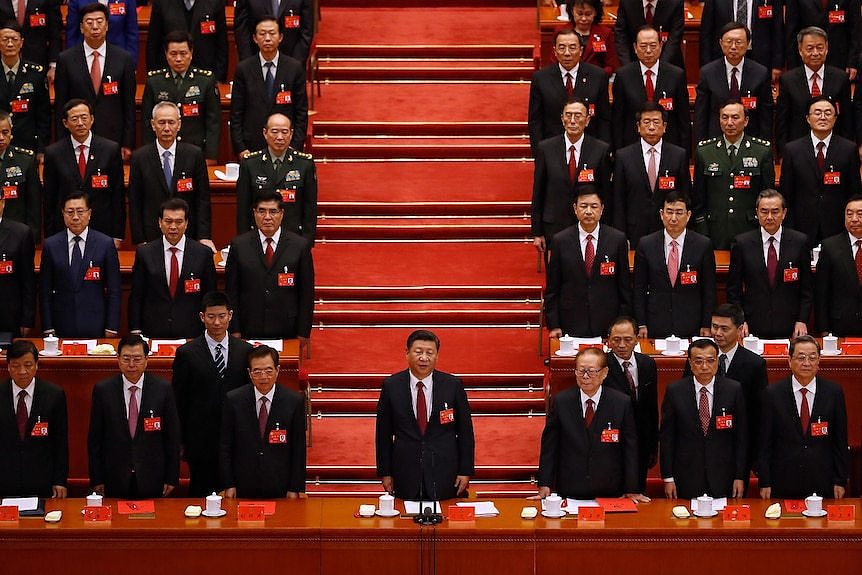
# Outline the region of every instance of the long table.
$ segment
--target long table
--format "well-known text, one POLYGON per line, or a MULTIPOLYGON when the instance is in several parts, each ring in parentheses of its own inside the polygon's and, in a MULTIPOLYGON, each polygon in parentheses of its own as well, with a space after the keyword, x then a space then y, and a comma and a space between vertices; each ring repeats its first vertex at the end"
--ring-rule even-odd
POLYGON ((745 500, 751 507, 751 522, 725 524, 721 518, 677 520, 670 513, 673 502, 659 500, 640 506, 637 513, 609 514, 603 522, 585 522, 574 519, 520 519, 521 507, 538 503, 511 498, 495 501, 501 516, 465 522, 445 521, 435 528, 420 528, 407 518, 355 518, 359 503, 374 503, 371 499, 314 498, 277 501, 275 513, 263 522, 245 523, 236 521, 236 501, 223 501, 228 515, 219 519, 185 519, 182 512, 187 504, 202 505, 202 500, 158 499, 154 519, 134 519, 116 514, 116 501, 105 500, 115 511, 111 523, 85 524, 79 512, 84 504, 81 499, 50 500, 46 508, 63 510, 62 522, 50 525, 37 518, 0 523, 0 545, 5 573, 32 571, 35 556, 40 571, 69 574, 123 573, 129 575, 175 572, 205 572, 212 575, 272 571, 284 566, 290 573, 372 575, 431 573, 450 574, 502 574, 580 572, 621 573, 636 569, 639 575, 739 571, 763 574, 789 572, 804 562, 821 573, 858 573, 862 555, 862 523, 859 500, 844 500, 857 508, 855 522, 830 522, 825 519, 789 518, 768 521, 762 516, 768 502, 745 500))

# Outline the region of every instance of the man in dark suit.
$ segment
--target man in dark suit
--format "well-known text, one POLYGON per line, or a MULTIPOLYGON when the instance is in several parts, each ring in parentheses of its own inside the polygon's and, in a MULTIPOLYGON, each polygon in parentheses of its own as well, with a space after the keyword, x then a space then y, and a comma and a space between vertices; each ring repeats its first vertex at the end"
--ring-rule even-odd
POLYGON ((67 493, 68 459, 68 430, 66 397, 62 388, 36 377, 38 365, 38 351, 32 342, 20 340, 13 343, 6 355, 10 379, 0 384, 0 459, 3 463, 0 473, 0 497, 29 496, 64 498, 67 493))
POLYGON ((240 161, 239 177, 236 186, 236 209, 237 233, 240 234, 255 228, 251 205, 255 196, 264 191, 276 191, 281 195, 284 212, 283 227, 303 237, 313 244, 316 235, 317 215, 317 179, 316 168, 311 155, 290 149, 289 144, 293 134, 290 119, 282 114, 274 114, 269 117, 263 131, 267 147, 251 154, 240 161))
POLYGON ((89 226, 91 210, 87 195, 75 193, 68 196, 63 204, 62 213, 66 228, 45 240, 42 251, 40 264, 41 320, 44 335, 85 338, 116 337, 119 328, 120 318, 121 283, 118 254, 111 239, 89 226))
POLYGON ((811 311, 813 296, 808 240, 804 234, 783 226, 786 210, 783 196, 774 189, 765 189, 758 196, 756 212, 760 228, 737 236, 731 248, 730 263, 727 281, 727 301, 744 309, 745 321, 740 327, 740 334, 743 338, 750 334, 765 339, 779 339, 807 334, 807 322, 811 311))
POLYGON ((786 0, 785 7, 787 57, 789 67, 799 65, 799 57, 794 50, 797 34, 807 27, 820 27, 828 36, 832 49, 827 60, 828 64, 847 71, 851 81, 855 79, 856 71, 859 66, 859 57, 862 46, 860 42, 860 33, 862 33, 862 20, 860 16, 860 0, 831 0, 827 3, 816 0, 786 0))
POLYGON ((180 428, 172 389, 168 382, 146 373, 149 345, 138 335, 130 335, 120 340, 117 351, 120 373, 98 383, 93 388, 88 438, 89 476, 93 490, 108 497, 131 499, 145 499, 168 496, 178 484, 179 475, 180 428))
MULTIPOLYGON (((762 2, 745 2, 746 15, 742 23, 751 31, 751 41, 747 56, 770 70, 771 81, 776 82, 784 65, 784 47, 785 43, 783 9, 783 3, 775 0, 766 0, 762 2)), ((739 22, 736 14, 741 2, 733 0, 706 0, 702 5, 699 46, 701 67, 722 56, 719 31, 729 22, 739 22)))
POLYGON ((657 368, 655 361, 650 356, 633 351, 638 343, 636 322, 630 317, 620 317, 613 322, 608 339, 608 346, 610 350, 607 354, 608 375, 603 385, 605 389, 612 388, 629 396, 632 402, 638 441, 638 492, 645 493, 648 470, 658 462, 658 391, 657 368))
POLYGON ((844 214, 845 231, 823 241, 815 278, 815 319, 817 332, 824 334, 830 333, 837 336, 862 336, 862 278, 858 272, 862 254, 859 249, 862 245, 862 195, 856 194, 847 201, 844 214))
POLYGON ((173 378, 172 382, 182 431, 183 458, 188 462, 190 479, 189 495, 193 497, 205 496, 222 488, 218 461, 219 455, 222 412, 227 392, 249 383, 247 354, 253 347, 243 340, 229 335, 228 329, 232 316, 232 304, 223 292, 209 292, 202 298, 200 316, 205 329, 204 334, 178 348, 172 365, 173 378))
POLYGON ((247 351, 248 371, 252 383, 227 392, 221 419, 220 450, 221 479, 227 498, 298 498, 305 490, 306 464, 305 415, 303 396, 298 393, 276 383, 279 375, 278 351, 263 345, 247 351))
POLYGON ((708 237, 686 229, 691 214, 689 198, 672 191, 666 196, 661 215, 664 229, 642 238, 636 250, 634 264, 634 311, 639 325, 638 338, 663 338, 673 335, 684 338, 709 335, 711 314, 716 301, 715 268, 715 256, 708 237))
POLYGON ((820 357, 820 346, 812 336, 804 335, 791 341, 789 352, 789 364, 792 375, 769 386, 765 394, 760 429, 760 466, 759 484, 761 498, 784 498, 801 499, 816 493, 822 497, 839 499, 844 497, 849 475, 849 465, 846 404, 843 389, 837 383, 817 377, 820 357))
POLYGON ((300 236, 282 228, 283 211, 280 193, 272 191, 259 194, 252 205, 257 229, 242 234, 232 239, 225 272, 226 292, 236 306, 232 323, 232 333, 247 338, 309 338, 312 326, 314 279, 314 269, 309 242, 300 236))
POLYGON ((773 112, 772 84, 770 70, 747 56, 750 43, 750 31, 743 25, 732 21, 723 28, 720 41, 723 56, 701 67, 695 103, 694 137, 697 142, 710 138, 718 137, 723 133, 719 124, 720 108, 730 99, 739 100, 745 108, 748 121, 746 132, 751 135, 768 141, 772 139, 773 112))
POLYGON ((847 200, 860 190, 860 162, 855 143, 834 133, 837 114, 836 105, 822 96, 813 100, 808 108, 806 117, 810 131, 803 136, 787 144, 783 156, 780 179, 780 189, 788 204, 791 226, 808 236, 809 247, 817 246, 823 239, 842 232, 842 213, 847 200))
POLYGON ((550 337, 557 338, 564 334, 579 337, 605 336, 612 320, 619 315, 631 313, 631 290, 627 243, 624 234, 610 226, 599 223, 604 205, 596 187, 589 185, 578 188, 574 211, 578 223, 560 232, 552 238, 550 249, 552 255, 548 267, 547 287, 545 292, 546 322, 550 337))
POLYGON ((631 400, 627 395, 602 385, 608 374, 607 359, 601 350, 591 348, 579 352, 576 361, 577 386, 559 392, 552 400, 542 435, 539 468, 537 479, 539 497, 545 498, 553 491, 564 497, 583 499, 623 496, 648 503, 648 498, 638 492, 638 439, 631 400))
POLYGON ((802 58, 803 65, 784 72, 780 77, 778 98, 776 103, 775 140, 781 155, 785 154, 785 147, 788 142, 809 135, 809 126, 806 120, 811 100, 823 95, 835 104, 837 115, 835 122, 835 130, 843 137, 850 138, 854 137, 852 104, 850 97, 850 82, 846 72, 842 69, 826 64, 829 45, 825 32, 821 28, 810 27, 798 32, 798 52, 802 58))
POLYGON ((591 120, 587 128, 586 133, 607 143, 611 143, 611 132, 610 128, 611 112, 608 97, 608 77, 601 68, 581 61, 582 50, 579 35, 571 28, 564 28, 556 32, 554 50, 556 62, 542 68, 534 73, 531 79, 528 124, 531 146, 534 157, 540 142, 563 132, 563 127, 559 120, 559 112, 569 99, 577 98, 586 104, 591 120))
POLYGON ((603 200, 609 198, 611 170, 608 144, 584 134, 590 119, 586 105, 578 100, 571 100, 563 107, 561 118, 565 133, 540 142, 535 162, 531 211, 531 232, 534 237, 534 245, 539 252, 546 252, 546 244, 558 233, 575 223, 572 207, 576 189, 579 185, 591 184, 597 187, 603 200))
POLYGON ((9 145, 14 138, 11 117, 5 111, 0 111, 0 174, 3 178, 2 183, 2 196, 5 201, 4 216, 12 220, 27 225, 35 241, 39 242, 42 214, 42 191, 38 171, 38 162, 32 150, 9 145))
POLYGON ((4 70, 9 69, 0 78, 0 110, 14 115, 13 133, 18 145, 41 155, 49 142, 50 130, 50 103, 48 92, 45 66, 25 61, 21 57, 23 39, 21 27, 14 20, 0 25, 0 49, 4 70))
POLYGON ((614 30, 616 49, 622 64, 625 65, 636 61, 636 57, 632 52, 632 46, 636 41, 636 37, 643 26, 651 26, 658 32, 661 45, 661 60, 684 69, 682 46, 684 27, 684 6, 682 0, 620 0, 614 30))
POLYGON ((166 33, 177 31, 188 31, 196 47, 193 57, 193 63, 196 67, 212 71, 217 79, 222 82, 227 81, 228 50, 227 28, 224 2, 217 0, 195 0, 189 9, 185 0, 152 0, 148 32, 146 62, 148 71, 166 67, 163 40, 166 33))
POLYGON ((279 0, 277 10, 273 13, 273 2, 266 0, 238 0, 234 14, 234 24, 238 57, 241 61, 257 53, 258 49, 253 40, 254 25, 267 17, 273 17, 277 20, 282 31, 282 38, 279 44, 279 50, 306 65, 314 32, 314 6, 312 0, 279 0))
POLYGON ((199 312, 203 296, 216 288, 216 278, 211 249, 186 236, 189 210, 188 204, 180 198, 173 198, 162 203, 158 224, 162 232, 161 237, 137 248, 132 275, 132 286, 128 304, 128 320, 130 332, 143 334, 153 338, 191 338, 199 336, 201 332, 199 312))
POLYGON ((696 339, 689 345, 688 356, 692 375, 671 383, 665 391, 661 412, 660 447, 661 472, 666 497, 690 499, 706 494, 716 498, 727 497, 744 497, 749 470, 747 457, 748 435, 747 413, 743 391, 739 382, 719 375, 718 346, 709 339, 696 339))
POLYGON ((125 220, 124 175, 120 149, 116 143, 94 134, 91 130, 93 119, 90 105, 84 100, 72 99, 64 107, 64 124, 71 133, 71 137, 63 137, 46 148, 43 172, 45 228, 46 236, 62 231, 64 222, 60 218, 62 205, 71 193, 86 193, 92 206, 92 228, 114 239, 115 246, 119 247, 125 232, 125 220))
MULTIPOLYGON (((0 332, 10 333, 14 336, 28 336, 35 323, 36 291, 36 281, 34 265, 35 248, 33 235, 26 225, 6 217, 6 201, 0 189, 0 259, 0 299, 6 303, 0 307, 0 332)), ((2 120, 0 120, 0 138, 2 138, 2 120)))
POLYGON ((615 155, 613 185, 613 226, 624 232, 632 249, 636 248, 641 237, 663 228, 659 214, 663 208, 665 195, 672 190, 685 195, 690 195, 691 180, 687 151, 663 139, 667 126, 667 111, 655 102, 646 101, 636 115, 640 140, 616 151, 615 155))
POLYGON ((66 132, 65 103, 74 98, 80 98, 87 101, 95 118, 93 129, 96 134, 120 144, 124 161, 128 160, 135 145, 135 64, 128 52, 105 42, 109 10, 106 6, 96 2, 81 9, 81 29, 84 36, 84 45, 70 48, 61 53, 58 59, 54 87, 56 125, 58 137, 66 132))
POLYGON ((60 8, 62 2, 54 0, 26 0, 24 14, 19 14, 20 5, 17 0, 5 0, 0 3, 0 21, 13 21, 18 23, 21 28, 25 42, 23 51, 24 59, 35 63, 47 70, 49 65, 57 62, 62 45, 62 35, 63 19, 60 8))
POLYGON ((129 178, 129 217, 133 243, 140 244, 159 238, 159 228, 157 224, 161 204, 168 199, 179 198, 188 204, 188 236, 216 251, 211 238, 211 215, 209 181, 207 169, 202 150, 196 146, 178 141, 181 122, 179 109, 173 102, 159 102, 153 109, 151 128, 156 134, 157 142, 143 146, 134 152, 131 159, 129 178))
POLYGON ((255 25, 254 40, 260 50, 259 54, 244 59, 237 66, 233 82, 231 101, 230 128, 234 152, 243 157, 266 146, 262 132, 267 120, 272 114, 281 113, 289 118, 294 131, 290 145, 294 150, 302 151, 308 126, 308 106, 304 66, 299 61, 279 51, 279 43, 282 37, 278 22, 271 17, 265 17, 255 25))
POLYGON ((691 144, 691 127, 689 99, 684 70, 664 60, 659 61, 662 50, 658 31, 651 27, 644 27, 638 33, 633 46, 637 59, 621 67, 617 72, 613 87, 613 143, 615 150, 636 142, 638 138, 636 115, 645 101, 655 101, 668 112, 665 140, 684 148, 690 156, 691 144))
POLYGON ((401 499, 438 501, 466 495, 470 478, 474 473, 474 455, 475 445, 470 407, 461 380, 447 373, 435 369, 440 346, 439 338, 431 331, 417 329, 408 336, 406 350, 408 369, 392 375, 384 380, 377 406, 376 433, 376 469, 385 490, 401 499))

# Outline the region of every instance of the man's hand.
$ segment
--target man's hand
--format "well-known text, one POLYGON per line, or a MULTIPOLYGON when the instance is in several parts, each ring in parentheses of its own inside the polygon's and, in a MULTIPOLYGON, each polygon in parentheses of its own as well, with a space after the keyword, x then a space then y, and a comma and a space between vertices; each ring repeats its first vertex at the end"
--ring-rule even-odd
POLYGON ((115 249, 119 250, 122 242, 123 240, 119 238, 113 238, 113 242, 115 247, 115 249))
POLYGON ((778 68, 773 68, 771 71, 772 83, 774 84, 778 82, 780 77, 782 73, 782 70, 778 68))
POLYGON ((98 484, 93 486, 93 492, 100 495, 104 496, 104 484, 98 484))
POLYGON ((382 479, 382 484, 385 491, 390 494, 394 494, 394 481, 392 476, 383 476, 382 479))
POLYGON ((122 160, 125 162, 129 161, 129 160, 131 156, 132 152, 131 148, 126 147, 122 147, 121 152, 122 160))
POLYGON ((225 488, 223 497, 227 499, 232 499, 236 498, 236 490, 235 486, 230 488, 225 488))
POLYGON ((630 499, 636 503, 647 503, 652 502, 650 498, 642 494, 636 493, 628 493, 623 495, 623 499, 624 498, 630 499))
POLYGON ((107 338, 116 338, 119 332, 107 329, 106 329, 104 333, 104 337, 107 338))
POLYGON ((648 331, 647 326, 644 325, 639 327, 637 335, 638 339, 648 339, 648 331))
POLYGON ((288 491, 287 494, 287 498, 290 499, 298 499, 299 497, 299 493, 297 492, 288 491))
POLYGON ((803 322, 796 322, 794 326, 793 337, 794 338, 805 335, 808 333, 806 324, 803 322))
POLYGON ((738 330, 739 332, 739 336, 740 338, 744 338, 748 336, 749 334, 749 329, 747 323, 748 322, 743 322, 739 328, 738 330))
POLYGON ((60 485, 53 485, 52 488, 52 497, 56 499, 63 499, 67 497, 67 487, 60 485))
POLYGON ((527 498, 531 500, 536 500, 543 499, 549 496, 551 492, 550 487, 544 486, 539 486, 538 490, 536 495, 527 498))
POLYGON ((175 486, 167 484, 163 484, 163 492, 162 496, 165 497, 169 496, 174 490, 175 486))
POLYGON ((461 495, 459 494, 465 493, 469 485, 470 477, 465 475, 457 475, 455 481, 456 495, 461 495))
POLYGON ((50 85, 53 85, 54 81, 55 73, 55 66, 50 66, 47 72, 46 76, 48 81, 50 85))
POLYGON ((215 246, 212 240, 210 239, 203 239, 199 240, 199 242, 204 245, 208 247, 212 250, 213 253, 216 253, 218 251, 215 246))
POLYGON ((669 499, 677 499, 677 491, 676 487, 675 482, 665 482, 664 487, 665 497, 669 499))
POLYGON ((707 327, 703 327, 701 328, 700 329, 700 336, 703 337, 711 337, 711 328, 707 327))
POLYGON ((544 236, 536 236, 533 240, 533 244, 536 249, 540 252, 544 252, 546 248, 545 240, 544 236))
POLYGON ((554 338, 556 339, 562 336, 562 331, 559 327, 555 329, 549 331, 549 336, 550 338, 554 338))
POLYGON ((20 329, 21 336, 26 338, 30 335, 32 328, 28 327, 23 327, 23 325, 20 329))
POLYGON ((852 82, 854 81, 857 74, 857 69, 848 67, 846 70, 847 73, 850 81, 852 82))
POLYGON ((835 485, 834 488, 834 498, 837 499, 841 499, 844 497, 845 493, 845 489, 843 486, 839 485, 835 485))
POLYGON ((251 153, 250 150, 247 149, 240 152, 239 155, 240 158, 243 159, 247 158, 250 154, 251 153))
POLYGON ((745 497, 745 484, 744 480, 738 479, 733 481, 732 488, 732 498, 740 498, 745 497))
POLYGON ((761 499, 770 499, 771 497, 771 487, 764 487, 759 489, 761 499))

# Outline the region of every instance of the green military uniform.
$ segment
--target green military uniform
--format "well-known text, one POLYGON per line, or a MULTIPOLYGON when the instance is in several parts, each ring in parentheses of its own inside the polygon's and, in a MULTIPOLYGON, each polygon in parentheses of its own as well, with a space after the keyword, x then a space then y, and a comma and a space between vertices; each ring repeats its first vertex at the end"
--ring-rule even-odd
MULTIPOLYGON (((9 84, 9 78, 4 75, 0 80, 0 110, 10 113, 13 119, 13 135, 17 145, 40 152, 50 143, 51 109, 46 79, 46 70, 40 65, 19 60, 18 70, 9 84)), ((3 69, 0 65, 0 74, 3 74, 3 69)))
POLYGON ((756 216, 756 200, 761 190, 775 187, 775 177, 770 142, 744 134, 738 142, 735 156, 731 157, 725 137, 709 139, 699 143, 696 151, 693 194, 696 229, 711 238, 715 249, 728 250, 735 236, 759 226, 756 216))
POLYGON ((265 191, 277 191, 282 194, 284 213, 282 227, 300 235, 313 242, 315 237, 317 218, 317 179, 315 166, 311 154, 288 149, 280 166, 276 170, 268 148, 253 153, 241 161, 236 190, 237 233, 240 234, 255 228, 252 206, 255 195, 265 191))
POLYGON ((194 68, 189 68, 182 78, 177 79, 170 69, 155 70, 148 73, 141 105, 142 131, 142 140, 144 144, 155 141, 155 135, 150 123, 153 108, 159 101, 170 101, 180 107, 182 124, 178 139, 202 148, 206 159, 217 160, 221 123, 221 110, 220 97, 217 83, 211 71, 194 68))
POLYGON ((0 159, 0 183, 3 187, 3 197, 5 201, 4 216, 29 226, 37 243, 40 235, 41 213, 41 198, 42 192, 38 172, 37 162, 33 151, 10 145, 0 159))

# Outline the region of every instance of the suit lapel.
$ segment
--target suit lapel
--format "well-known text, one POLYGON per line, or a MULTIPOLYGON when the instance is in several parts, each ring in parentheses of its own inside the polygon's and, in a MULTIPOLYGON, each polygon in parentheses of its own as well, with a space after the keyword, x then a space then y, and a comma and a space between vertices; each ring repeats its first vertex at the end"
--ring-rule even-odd
POLYGON ((785 402, 785 408, 787 412, 793 414, 793 420, 795 423, 794 427, 798 435, 803 436, 808 434, 807 430, 803 431, 801 425, 801 418, 798 411, 795 399, 795 395, 793 388, 792 379, 787 381, 787 391, 782 394, 785 402))
POLYGON ((403 410, 410 415, 412 420, 414 423, 414 430, 417 437, 421 437, 418 423, 413 406, 412 393, 410 379, 410 370, 403 372, 402 384, 394 386, 400 396, 395 403, 401 405, 403 410))
POLYGON ((158 276, 158 281, 157 283, 159 291, 162 292, 164 297, 171 300, 171 295, 169 292, 169 288, 167 280, 167 271, 165 263, 165 254, 163 250, 164 245, 162 239, 156 240, 158 247, 151 252, 155 260, 154 263, 158 276))
MULTIPOLYGON (((162 192, 162 196, 166 199, 171 196, 170 190, 164 176, 164 171, 161 158, 159 156, 158 146, 154 143, 152 146, 152 151, 149 155, 152 173, 156 174, 156 178, 160 184, 160 188, 162 192)), ((174 170, 176 171, 176 166, 174 166, 174 170)), ((175 164, 176 162, 176 155, 175 157, 175 164)))
POLYGON ((78 160, 77 151, 74 147, 78 145, 77 143, 73 144, 70 136, 67 135, 62 137, 64 138, 66 143, 63 148, 64 152, 67 156, 67 164, 71 169, 69 170, 70 174, 76 185, 74 187, 78 188, 83 181, 77 168, 78 160))

